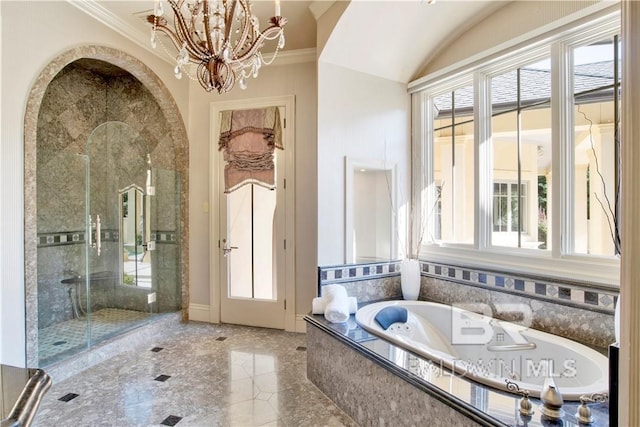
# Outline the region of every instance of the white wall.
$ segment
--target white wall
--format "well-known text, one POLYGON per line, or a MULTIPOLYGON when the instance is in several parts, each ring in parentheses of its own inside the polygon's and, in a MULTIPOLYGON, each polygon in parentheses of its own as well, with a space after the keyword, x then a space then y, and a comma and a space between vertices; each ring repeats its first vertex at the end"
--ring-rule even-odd
POLYGON ((617 2, 607 1, 582 0, 568 1, 515 1, 507 3, 504 7, 497 10, 487 18, 446 46, 442 47, 436 57, 429 59, 425 58, 425 66, 416 74, 416 78, 435 72, 456 63, 474 58, 480 52, 499 49, 504 43, 512 43, 519 40, 522 35, 534 31, 542 31, 549 25, 573 14, 586 13, 585 11, 596 11, 615 4, 617 2))
POLYGON ((142 48, 95 21, 66 2, 0 1, 2 21, 2 52, 1 85, 2 89, 0 149, 0 301, 1 309, 0 340, 0 363, 21 366, 25 365, 25 321, 23 214, 24 199, 23 188, 23 132, 26 101, 33 83, 45 66, 58 55, 76 46, 93 44, 107 46, 121 50, 141 60, 157 73, 172 94, 183 116, 187 116, 187 81, 176 81, 172 74, 172 67, 142 48))
POLYGON ((397 210, 403 213, 409 196, 408 177, 410 154, 410 100, 405 84, 376 77, 323 62, 321 57, 318 66, 318 229, 318 266, 345 263, 345 194, 344 157, 384 161, 388 164, 398 163, 399 194, 397 210))
MULTIPOLYGON (((191 82, 189 107, 190 173, 190 299, 192 304, 210 305, 210 277, 218 278, 218 272, 210 271, 209 264, 210 259, 209 240, 212 233, 209 229, 209 213, 203 211, 203 205, 208 202, 211 212, 219 206, 217 200, 210 200, 210 177, 209 166, 211 137, 210 132, 210 103, 233 100, 261 98, 288 95, 295 95, 296 108, 295 162, 296 207, 295 211, 296 255, 296 312, 302 314, 310 311, 311 298, 315 296, 316 280, 316 157, 316 76, 315 61, 295 64, 263 67, 258 78, 248 80, 248 88, 243 91, 238 88, 226 94, 206 93, 197 82, 191 82)), ((213 145, 217 150, 217 138, 213 145)))

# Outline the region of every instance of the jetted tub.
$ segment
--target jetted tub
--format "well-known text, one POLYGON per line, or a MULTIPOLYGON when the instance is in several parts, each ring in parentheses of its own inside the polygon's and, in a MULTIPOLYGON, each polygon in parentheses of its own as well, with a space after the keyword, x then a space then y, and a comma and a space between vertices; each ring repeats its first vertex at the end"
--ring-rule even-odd
POLYGON ((539 397, 545 378, 551 377, 565 400, 576 401, 583 395, 608 392, 608 359, 599 352, 579 343, 547 333, 443 304, 420 301, 388 301, 366 305, 356 312, 356 321, 365 330, 430 360, 436 367, 443 366, 459 375, 498 389, 510 392, 509 382, 516 384, 520 390, 528 390, 531 397, 539 397))

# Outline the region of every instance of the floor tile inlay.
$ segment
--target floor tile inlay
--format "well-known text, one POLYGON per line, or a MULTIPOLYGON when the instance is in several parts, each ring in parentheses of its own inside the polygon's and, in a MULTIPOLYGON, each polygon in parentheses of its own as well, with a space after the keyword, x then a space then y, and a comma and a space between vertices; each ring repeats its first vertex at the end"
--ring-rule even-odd
POLYGON ((161 337, 154 337, 152 344, 129 349, 52 385, 49 391, 43 398, 31 427, 70 426, 81 427, 114 426, 118 427, 171 425, 199 427, 251 427, 255 426, 300 427, 304 426, 355 427, 359 426, 322 393, 307 377, 306 334, 242 326, 191 322, 185 324, 177 322, 163 329, 161 337), (59 401, 70 390, 82 396, 71 403, 59 401), (170 381, 156 382, 150 378, 170 377, 162 372, 171 373, 170 381), (155 346, 163 349, 160 355, 148 350, 155 346), (227 338, 222 344, 220 338, 227 338))
POLYGON ((161 422, 161 425, 170 426, 174 426, 183 418, 178 416, 172 415, 170 415, 161 422))
POLYGON ((68 393, 58 399, 60 401, 64 402, 68 402, 74 399, 80 395, 73 393, 68 393))

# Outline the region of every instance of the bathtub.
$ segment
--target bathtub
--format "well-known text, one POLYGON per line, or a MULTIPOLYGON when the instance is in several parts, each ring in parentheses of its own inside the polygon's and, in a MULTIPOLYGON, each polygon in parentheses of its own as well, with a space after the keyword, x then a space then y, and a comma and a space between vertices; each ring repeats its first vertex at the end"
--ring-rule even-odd
POLYGON ((433 365, 443 367, 458 375, 506 392, 514 392, 514 386, 508 383, 516 383, 518 390, 528 390, 531 397, 539 397, 545 379, 551 377, 565 400, 576 401, 583 395, 608 392, 608 359, 600 353, 582 344, 550 334, 443 304, 420 301, 388 301, 366 305, 356 312, 356 322, 368 332, 430 360, 433 365), (401 317, 395 321, 393 313, 405 313, 406 308, 406 321, 401 317), (376 320, 377 315, 386 329, 376 320))

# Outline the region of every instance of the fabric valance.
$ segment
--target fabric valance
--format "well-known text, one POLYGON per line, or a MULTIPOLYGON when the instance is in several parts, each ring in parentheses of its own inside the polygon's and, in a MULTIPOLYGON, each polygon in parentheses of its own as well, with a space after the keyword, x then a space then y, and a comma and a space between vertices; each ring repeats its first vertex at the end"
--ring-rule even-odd
POLYGON ((218 151, 224 150, 225 170, 225 193, 229 193, 247 184, 256 184, 271 189, 275 188, 274 177, 275 173, 274 156, 274 148, 283 149, 282 132, 278 107, 269 107, 262 109, 256 109, 229 111, 222 112, 218 151))

